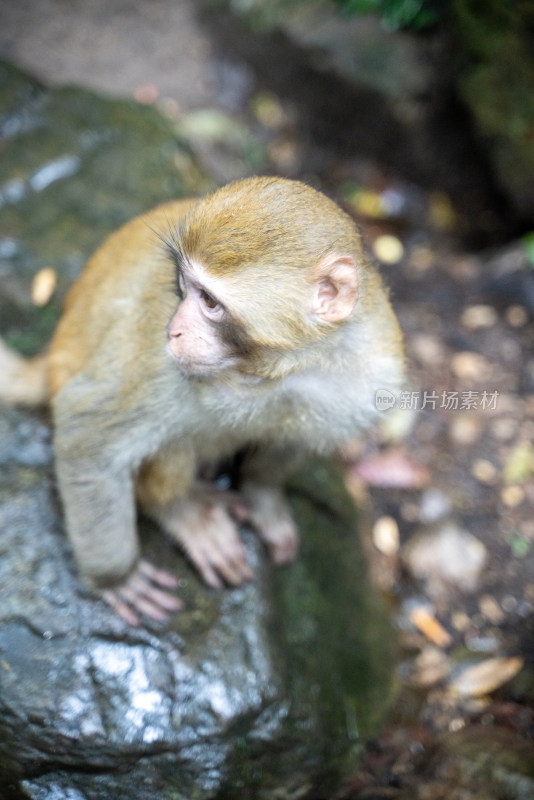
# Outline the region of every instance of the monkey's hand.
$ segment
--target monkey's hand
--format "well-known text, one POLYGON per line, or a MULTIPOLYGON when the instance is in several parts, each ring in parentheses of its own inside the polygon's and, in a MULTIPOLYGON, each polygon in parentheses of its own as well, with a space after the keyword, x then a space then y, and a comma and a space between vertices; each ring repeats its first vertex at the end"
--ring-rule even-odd
POLYGON ((246 550, 238 532, 238 522, 243 521, 248 517, 248 511, 234 493, 206 489, 197 487, 189 497, 178 500, 165 510, 164 518, 160 512, 159 520, 169 534, 180 544, 207 584, 214 588, 221 588, 226 584, 237 586, 252 579, 253 573, 248 563, 246 550))
POLYGON ((115 589, 100 590, 99 594, 127 624, 136 627, 140 625, 140 615, 144 615, 158 622, 165 622, 171 614, 182 609, 183 605, 179 599, 167 591, 175 589, 178 585, 177 578, 164 570, 158 569, 142 558, 134 570, 128 577, 125 582, 115 589))
POLYGON ((280 565, 291 562, 297 555, 299 540, 297 528, 289 508, 280 489, 276 487, 260 485, 247 481, 243 486, 241 492, 245 501, 250 509, 250 519, 260 537, 265 543, 275 564, 280 565))

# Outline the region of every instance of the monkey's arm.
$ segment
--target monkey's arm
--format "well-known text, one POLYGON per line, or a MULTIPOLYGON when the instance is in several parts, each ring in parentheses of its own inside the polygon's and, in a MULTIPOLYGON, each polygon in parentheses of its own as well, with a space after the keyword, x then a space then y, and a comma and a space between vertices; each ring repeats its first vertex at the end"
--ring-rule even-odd
POLYGON ((132 467, 141 455, 135 452, 144 437, 124 420, 118 423, 104 397, 94 398, 94 387, 81 375, 66 384, 54 400, 56 471, 65 514, 67 530, 79 568, 90 587, 103 597, 128 623, 135 625, 139 623, 138 613, 143 613, 157 620, 163 620, 169 612, 181 608, 180 602, 165 591, 176 587, 176 578, 141 561, 137 534, 132 467))

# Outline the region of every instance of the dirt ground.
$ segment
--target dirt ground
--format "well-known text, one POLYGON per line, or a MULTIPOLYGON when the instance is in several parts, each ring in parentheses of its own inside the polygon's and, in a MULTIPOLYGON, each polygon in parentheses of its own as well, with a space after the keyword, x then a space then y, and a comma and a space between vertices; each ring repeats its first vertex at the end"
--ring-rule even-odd
MULTIPOLYGON (((397 717, 370 747, 363 767, 348 790, 347 797, 410 800, 467 800, 534 797, 518 788, 534 761, 531 739, 534 735, 534 528, 532 513, 534 498, 534 288, 528 246, 515 241, 488 252, 465 252, 447 198, 392 178, 385 164, 362 164, 356 154, 345 162, 337 161, 324 182, 335 185, 362 225, 368 245, 380 262, 405 334, 411 386, 397 403, 413 410, 413 428, 406 438, 392 415, 387 431, 345 452, 347 485, 370 515, 369 555, 376 582, 390 602, 404 654, 400 671, 403 681, 397 717), (485 753, 508 751, 517 758, 508 771, 507 794, 497 786, 491 767, 469 749, 471 731, 485 753)), ((5 0, 0 9, 0 54, 54 85, 74 83, 147 102, 171 98, 176 112, 210 107, 240 109, 258 89, 248 65, 215 48, 192 0, 155 0, 137 4, 99 0, 5 0)), ((273 109, 280 111, 280 135, 271 148, 274 167, 287 165, 300 178, 296 153, 302 145, 298 121, 275 99, 273 109)))

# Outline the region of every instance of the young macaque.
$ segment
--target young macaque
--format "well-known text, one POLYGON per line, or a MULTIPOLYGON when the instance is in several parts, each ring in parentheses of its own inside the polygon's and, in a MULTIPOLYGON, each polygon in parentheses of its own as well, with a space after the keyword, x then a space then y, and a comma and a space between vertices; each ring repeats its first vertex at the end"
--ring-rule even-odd
POLYGON ((137 625, 142 614, 160 621, 181 606, 174 594, 175 578, 141 559, 136 526, 136 503, 182 547, 209 586, 239 585, 253 577, 238 530, 240 520, 248 519, 278 565, 291 561, 297 553, 298 533, 281 491, 287 472, 303 452, 329 453, 376 420, 375 394, 378 388, 398 392, 404 378, 400 330, 376 271, 365 260, 354 222, 331 200, 300 182, 273 178, 252 178, 234 182, 204 199, 170 202, 130 222, 108 238, 89 263, 70 292, 48 356, 49 389, 52 397, 57 475, 69 535, 81 572, 90 585, 129 623, 137 625), (199 480, 202 470, 246 448, 239 493, 215 490, 199 480))

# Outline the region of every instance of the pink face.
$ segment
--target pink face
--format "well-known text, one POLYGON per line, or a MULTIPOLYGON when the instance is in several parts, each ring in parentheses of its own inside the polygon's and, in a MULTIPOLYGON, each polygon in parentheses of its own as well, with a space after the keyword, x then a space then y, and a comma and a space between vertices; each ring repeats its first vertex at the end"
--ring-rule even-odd
POLYGON ((209 375, 226 370, 235 365, 236 361, 220 334, 220 326, 225 317, 225 310, 215 297, 208 293, 194 277, 182 271, 179 276, 179 293, 182 299, 167 327, 167 350, 185 372, 192 375, 209 375))

